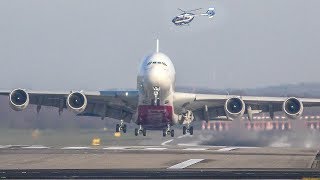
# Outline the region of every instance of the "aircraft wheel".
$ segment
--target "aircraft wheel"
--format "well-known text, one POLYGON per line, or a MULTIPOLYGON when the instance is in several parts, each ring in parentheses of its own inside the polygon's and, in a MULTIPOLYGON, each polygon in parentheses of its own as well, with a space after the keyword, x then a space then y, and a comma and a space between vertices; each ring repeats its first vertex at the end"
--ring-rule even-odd
POLYGON ((135 136, 138 136, 139 132, 138 134, 138 130, 139 129, 135 128, 135 136))
POLYGON ((163 137, 166 137, 166 129, 163 129, 163 137))
POLYGON ((125 123, 123 126, 123 133, 126 133, 127 131, 127 125, 125 123))
POLYGON ((146 129, 143 129, 143 136, 146 136, 146 129))
POLYGON ((116 132, 120 132, 120 125, 118 124, 116 124, 116 132))
POLYGON ((157 99, 157 106, 160 106, 160 99, 157 99))
POLYGON ((183 135, 185 135, 187 130, 186 126, 183 126, 183 135))
POLYGON ((155 104, 155 103, 154 99, 151 99, 151 105, 154 106, 155 104))
POLYGON ((172 138, 173 136, 174 138, 174 130, 171 130, 170 134, 172 138))
POLYGON ((193 127, 192 125, 189 129, 190 136, 191 135, 193 135, 193 127))

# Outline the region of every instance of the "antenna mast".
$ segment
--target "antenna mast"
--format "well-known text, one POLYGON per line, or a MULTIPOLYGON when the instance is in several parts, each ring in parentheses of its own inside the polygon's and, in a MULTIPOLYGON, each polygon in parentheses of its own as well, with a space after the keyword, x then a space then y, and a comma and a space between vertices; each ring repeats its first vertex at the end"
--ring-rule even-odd
POLYGON ((156 42, 156 52, 159 53, 159 39, 157 39, 156 42))

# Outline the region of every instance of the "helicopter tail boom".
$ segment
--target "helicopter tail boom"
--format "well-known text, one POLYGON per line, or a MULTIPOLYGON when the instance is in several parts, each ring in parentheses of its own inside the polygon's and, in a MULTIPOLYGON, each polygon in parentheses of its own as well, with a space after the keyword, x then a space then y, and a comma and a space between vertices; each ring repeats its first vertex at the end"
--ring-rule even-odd
POLYGON ((215 14, 215 9, 213 8, 208 8, 208 10, 204 13, 200 15, 204 16, 208 16, 208 18, 213 18, 215 14))

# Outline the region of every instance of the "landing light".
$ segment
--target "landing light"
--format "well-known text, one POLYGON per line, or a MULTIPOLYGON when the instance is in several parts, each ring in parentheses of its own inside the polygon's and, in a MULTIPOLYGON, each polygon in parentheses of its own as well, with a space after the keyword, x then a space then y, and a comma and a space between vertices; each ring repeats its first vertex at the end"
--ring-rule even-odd
POLYGON ((91 145, 94 146, 99 146, 101 143, 101 139, 99 138, 93 138, 92 141, 91 145))
POLYGON ((121 135, 121 133, 119 132, 115 132, 114 135, 116 137, 120 137, 121 135))

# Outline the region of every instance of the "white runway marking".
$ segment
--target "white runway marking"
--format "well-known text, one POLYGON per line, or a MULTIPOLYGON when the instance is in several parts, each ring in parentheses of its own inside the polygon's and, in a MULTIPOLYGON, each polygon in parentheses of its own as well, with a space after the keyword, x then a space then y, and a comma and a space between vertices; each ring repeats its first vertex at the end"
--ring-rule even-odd
POLYGON ((224 152, 234 150, 239 148, 237 147, 228 147, 224 148, 216 150, 218 152, 224 152))
POLYGON ((50 148, 42 145, 30 145, 32 146, 23 147, 21 148, 28 149, 48 149, 50 148))
POLYGON ((181 143, 179 143, 178 146, 198 146, 198 144, 192 143, 187 144, 181 143))
POLYGON ((191 151, 203 151, 209 149, 207 148, 186 148, 182 150, 191 151))
POLYGON ((74 150, 87 149, 93 149, 90 147, 83 147, 79 146, 81 147, 64 147, 60 149, 67 149, 74 150))
POLYGON ((192 165, 200 162, 204 160, 205 159, 189 159, 189 160, 182 162, 167 168, 168 169, 182 169, 192 165))
POLYGON ((169 139, 171 140, 168 140, 160 144, 163 146, 173 141, 173 139, 169 139))
POLYGON ((11 145, 0 145, 0 149, 5 148, 9 148, 13 146, 11 145))
POLYGON ((109 150, 121 150, 126 149, 129 147, 119 146, 116 146, 112 147, 106 147, 102 149, 109 150))
POLYGON ((151 147, 149 148, 145 148, 145 150, 164 150, 168 148, 165 148, 155 147, 151 147))

